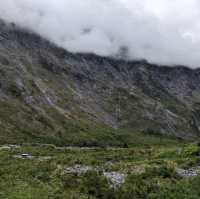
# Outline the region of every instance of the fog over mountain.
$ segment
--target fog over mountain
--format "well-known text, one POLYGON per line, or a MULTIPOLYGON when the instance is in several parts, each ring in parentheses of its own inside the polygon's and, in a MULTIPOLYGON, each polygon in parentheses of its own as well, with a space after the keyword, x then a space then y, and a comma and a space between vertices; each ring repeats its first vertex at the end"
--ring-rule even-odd
POLYGON ((128 49, 126 57, 133 59, 144 58, 151 62, 170 65, 177 64, 188 65, 192 67, 196 67, 200 66, 200 26, 199 22, 200 14, 200 2, 197 0, 175 0, 171 1, 167 0, 0 0, 0 18, 30 29, 49 39, 58 45, 63 47, 72 52, 92 52, 100 55, 113 56, 119 54, 120 49, 128 49))

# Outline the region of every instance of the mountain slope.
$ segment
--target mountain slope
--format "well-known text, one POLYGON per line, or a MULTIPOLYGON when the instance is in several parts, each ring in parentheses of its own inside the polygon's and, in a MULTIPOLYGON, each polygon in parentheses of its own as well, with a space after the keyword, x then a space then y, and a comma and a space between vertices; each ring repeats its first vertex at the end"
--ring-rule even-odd
POLYGON ((133 61, 131 62, 102 57, 90 54, 72 54, 58 47, 37 35, 33 33, 15 26, 14 24, 7 24, 0 20, 0 137, 1 142, 22 142, 26 141, 41 142, 55 142, 61 144, 87 145, 110 144, 121 144, 121 137, 118 133, 118 129, 130 134, 139 133, 172 135, 184 139, 194 139, 200 136, 200 69, 193 70, 185 67, 178 66, 176 67, 161 67, 147 63, 146 61, 133 61))

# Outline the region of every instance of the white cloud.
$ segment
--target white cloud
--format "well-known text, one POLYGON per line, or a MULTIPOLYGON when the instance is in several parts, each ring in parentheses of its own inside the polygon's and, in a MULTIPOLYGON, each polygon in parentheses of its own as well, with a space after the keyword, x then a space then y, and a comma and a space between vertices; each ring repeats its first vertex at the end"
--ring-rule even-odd
POLYGON ((121 46, 127 46, 129 49, 129 55, 131 59, 140 58, 144 58, 152 62, 164 64, 182 64, 194 67, 200 66, 200 25, 199 21, 200 15, 200 2, 197 0, 102 0, 0 0, 0 17, 31 29, 46 37, 57 44, 73 52, 93 52, 102 55, 115 55, 121 46))

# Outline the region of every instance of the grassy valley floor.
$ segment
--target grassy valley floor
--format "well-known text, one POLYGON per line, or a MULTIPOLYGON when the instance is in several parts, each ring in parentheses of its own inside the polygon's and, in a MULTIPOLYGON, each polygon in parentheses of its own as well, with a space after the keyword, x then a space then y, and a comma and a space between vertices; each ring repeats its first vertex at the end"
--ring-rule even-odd
POLYGON ((169 139, 164 142, 163 138, 158 143, 158 138, 152 136, 149 146, 145 136, 137 145, 126 148, 93 148, 57 147, 53 145, 25 144, 20 146, 14 145, 5 145, 0 147, 0 198, 5 199, 180 199, 195 199, 200 198, 200 192, 199 188, 200 182, 200 176, 198 176, 200 159, 199 148, 197 144, 193 143, 184 143, 169 139))

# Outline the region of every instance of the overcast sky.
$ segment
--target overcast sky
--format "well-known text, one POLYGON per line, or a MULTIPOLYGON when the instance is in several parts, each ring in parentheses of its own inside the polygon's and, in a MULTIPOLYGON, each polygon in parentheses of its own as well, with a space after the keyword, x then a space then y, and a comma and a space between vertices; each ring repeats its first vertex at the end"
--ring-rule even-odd
POLYGON ((80 52, 93 52, 100 55, 116 55, 121 46, 127 46, 129 50, 129 57, 132 59, 144 58, 152 62, 164 64, 182 64, 196 67, 200 66, 200 0, 0 0, 0 17, 7 20, 29 28, 35 31, 59 45, 71 51, 80 52))

